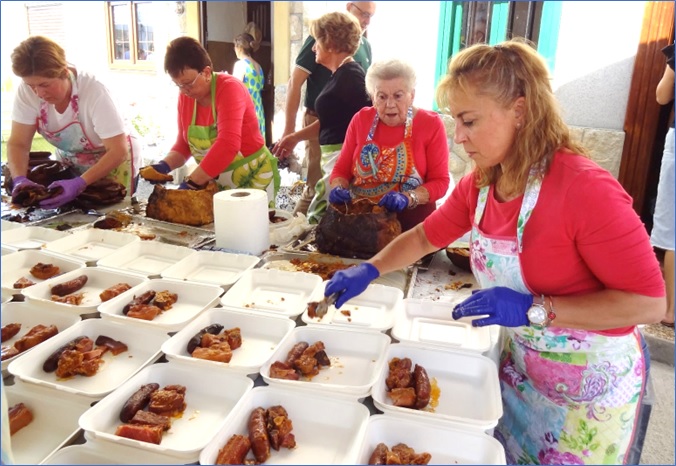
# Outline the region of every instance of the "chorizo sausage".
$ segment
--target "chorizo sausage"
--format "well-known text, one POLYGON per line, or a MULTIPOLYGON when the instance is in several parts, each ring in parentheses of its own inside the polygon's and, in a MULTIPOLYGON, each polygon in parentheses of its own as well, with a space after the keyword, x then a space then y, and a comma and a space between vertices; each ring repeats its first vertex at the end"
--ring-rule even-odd
POLYGON ((212 324, 203 328, 190 339, 187 345, 187 351, 190 355, 198 347, 200 346, 203 335, 207 333, 215 335, 219 334, 223 329, 223 325, 217 324, 212 324))
POLYGON ((371 465, 383 465, 387 464, 387 454, 388 450, 387 446, 383 443, 379 443, 374 450, 369 459, 368 464, 371 465))
POLYGON ((251 445, 248 437, 241 435, 233 435, 219 452, 215 464, 220 465, 239 465, 244 464, 245 457, 249 450, 251 445))
POLYGON ((43 370, 46 372, 54 372, 58 366, 58 362, 60 357, 64 351, 74 349, 79 342, 87 337, 85 336, 81 336, 77 338, 64 345, 52 353, 43 364, 43 370))
POLYGON ((87 283, 88 279, 88 275, 81 275, 67 282, 61 283, 56 285, 51 288, 51 294, 61 297, 71 294, 81 289, 87 283))
POLYGON ((137 411, 142 410, 150 400, 152 394, 159 389, 159 384, 155 383, 151 383, 140 386, 142 387, 134 393, 125 403, 121 409, 119 417, 122 422, 127 423, 133 418, 137 411))
POLYGON ((310 345, 306 342, 300 342, 295 344, 289 352, 285 361, 285 364, 293 368, 296 360, 300 358, 303 353, 310 345))
POLYGON ((132 306, 137 305, 146 305, 150 303, 154 299, 156 292, 152 290, 150 290, 137 297, 135 296, 130 303, 124 306, 123 311, 123 315, 127 315, 132 306))
POLYGON ((431 394, 431 384, 426 370, 420 365, 416 364, 413 373, 413 377, 415 385, 416 401, 414 407, 417 409, 422 409, 426 407, 430 400, 431 394))
POLYGON ((248 425, 249 437, 251 444, 251 448, 255 458, 258 463, 263 463, 270 457, 270 443, 268 438, 266 426, 265 411, 262 407, 258 407, 251 412, 248 425))

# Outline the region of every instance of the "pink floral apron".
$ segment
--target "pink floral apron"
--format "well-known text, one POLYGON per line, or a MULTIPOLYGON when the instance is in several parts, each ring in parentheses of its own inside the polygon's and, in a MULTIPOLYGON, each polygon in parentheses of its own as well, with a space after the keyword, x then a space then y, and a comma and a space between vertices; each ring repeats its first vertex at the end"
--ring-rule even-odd
MULTIPOLYGON (((495 430, 495 436, 505 447, 508 464, 622 464, 629 450, 636 429, 645 376, 644 360, 638 330, 625 336, 606 336, 590 331, 551 327, 540 330, 526 326, 515 328, 501 328, 505 335, 499 371, 504 413, 495 430)), ((487 186, 480 190, 470 239, 472 270, 481 287, 506 286, 522 293, 533 293, 523 279, 519 256, 523 249, 523 231, 537 202, 543 178, 533 169, 530 174, 519 215, 515 237, 495 237, 483 233, 479 226, 491 190, 487 186)))
MULTIPOLYGON (((69 70, 70 79, 72 84, 72 90, 70 104, 74 114, 73 120, 64 127, 55 131, 48 131, 48 103, 41 100, 40 109, 40 115, 37 121, 37 131, 51 144, 56 147, 56 158, 72 168, 75 172, 81 175, 98 162, 106 152, 106 147, 96 147, 88 137, 79 119, 79 92, 76 79, 73 72, 69 70)), ((114 180, 125 186, 127 191, 127 196, 133 194, 132 179, 135 167, 140 163, 140 153, 136 154, 132 149, 132 142, 127 134, 128 158, 108 174, 106 178, 114 180)))
MULTIPOLYGON (((376 113, 365 143, 353 171, 352 190, 356 196, 370 198, 377 203, 385 194, 391 191, 403 192, 415 189, 424 183, 415 166, 414 159, 412 133, 413 108, 409 106, 405 124, 403 141, 395 147, 382 147, 372 140, 380 120, 376 113)), ((423 220, 436 208, 435 203, 431 202, 411 210, 406 209, 397 215, 405 232, 423 220)))
MULTIPOLYGON (((261 189, 267 192, 270 207, 274 207, 276 195, 281 180, 277 166, 277 160, 265 145, 261 149, 247 156, 238 153, 231 164, 215 180, 221 190, 238 188, 261 189)), ((217 74, 212 72, 211 89, 213 123, 208 126, 196 125, 197 102, 195 101, 191 125, 187 128, 187 139, 192 155, 198 163, 202 161, 213 145, 218 135, 215 101, 217 74)))

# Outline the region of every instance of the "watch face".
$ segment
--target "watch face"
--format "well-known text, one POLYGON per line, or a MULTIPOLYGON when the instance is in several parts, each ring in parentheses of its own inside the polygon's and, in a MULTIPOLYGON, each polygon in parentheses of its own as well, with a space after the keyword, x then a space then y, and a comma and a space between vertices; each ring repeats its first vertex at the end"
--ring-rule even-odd
POLYGON ((535 306, 530 307, 527 314, 529 320, 532 324, 539 325, 543 324, 545 322, 547 315, 546 310, 541 306, 533 305, 535 306))

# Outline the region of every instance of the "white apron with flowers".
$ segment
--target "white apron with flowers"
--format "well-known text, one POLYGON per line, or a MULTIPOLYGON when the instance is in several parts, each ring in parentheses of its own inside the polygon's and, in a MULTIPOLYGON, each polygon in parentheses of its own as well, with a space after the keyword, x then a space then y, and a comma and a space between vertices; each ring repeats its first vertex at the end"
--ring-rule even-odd
MULTIPOLYGON (((503 328, 505 335, 500 362, 499 372, 504 414, 495 430, 495 437, 504 445, 508 464, 622 464, 636 432, 638 410, 645 381, 645 369, 638 331, 625 336, 605 336, 590 331, 551 327, 540 330, 525 326, 514 328, 503 328)), ((471 234, 471 261, 474 275, 482 288, 505 286, 519 292, 532 294, 523 278, 519 256, 523 247, 523 231, 537 202, 543 177, 534 169, 530 174, 519 215, 515 238, 495 237, 483 233, 479 227, 489 193, 489 187, 481 188, 471 234)))

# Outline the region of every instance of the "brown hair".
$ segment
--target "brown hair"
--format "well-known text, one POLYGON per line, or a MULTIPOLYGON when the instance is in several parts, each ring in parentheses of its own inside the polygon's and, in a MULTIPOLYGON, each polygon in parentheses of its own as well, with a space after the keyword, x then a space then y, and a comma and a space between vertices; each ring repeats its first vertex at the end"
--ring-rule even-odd
POLYGON ((243 33, 236 36, 234 40, 234 44, 236 48, 240 48, 243 53, 248 56, 251 56, 253 52, 259 48, 255 44, 254 38, 250 34, 246 33, 243 33))
POLYGON ((12 66, 12 70, 15 75, 22 78, 32 76, 38 76, 48 78, 65 78, 67 75, 67 70, 68 64, 65 57, 65 52, 62 47, 50 39, 42 36, 32 36, 20 43, 13 51, 11 55, 12 66))
POLYGON ((551 88, 547 66, 541 56, 524 39, 516 38, 497 45, 476 44, 461 51, 450 62, 447 74, 440 82, 436 91, 438 107, 446 112, 452 95, 458 93, 466 94, 472 92, 491 98, 506 108, 521 96, 526 100, 523 125, 518 131, 510 156, 503 164, 485 169, 476 168, 477 186, 482 187, 496 182, 501 173, 507 175, 500 180, 505 193, 514 194, 523 190, 531 167, 539 163, 547 171, 554 153, 561 149, 587 156, 586 150, 571 138, 569 129, 562 119, 557 101, 551 88))
POLYGON ((310 26, 310 34, 324 47, 331 49, 335 52, 354 55, 358 49, 360 44, 362 31, 358 20, 350 14, 339 12, 328 13, 313 21, 310 26))
POLYGON ((164 69, 173 79, 186 69, 193 69, 200 72, 207 66, 212 67, 212 62, 206 50, 198 41, 191 37, 187 36, 182 36, 171 41, 167 47, 164 62, 164 69))

